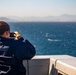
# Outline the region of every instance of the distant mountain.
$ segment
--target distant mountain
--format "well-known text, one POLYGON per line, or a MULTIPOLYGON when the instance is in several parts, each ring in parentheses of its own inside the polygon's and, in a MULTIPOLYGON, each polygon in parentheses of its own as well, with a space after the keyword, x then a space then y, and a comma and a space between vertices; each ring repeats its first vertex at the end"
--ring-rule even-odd
POLYGON ((8 22, 15 21, 14 19, 5 17, 0 17, 0 21, 4 21, 8 22))
POLYGON ((6 17, 0 17, 0 20, 11 22, 26 22, 24 21, 30 22, 28 21, 35 22, 46 22, 44 21, 49 22, 76 22, 76 15, 72 15, 64 14, 65 15, 57 16, 53 16, 39 17, 18 17, 14 16, 6 17))
POLYGON ((0 17, 1 20, 10 20, 8 18, 4 17, 0 17))

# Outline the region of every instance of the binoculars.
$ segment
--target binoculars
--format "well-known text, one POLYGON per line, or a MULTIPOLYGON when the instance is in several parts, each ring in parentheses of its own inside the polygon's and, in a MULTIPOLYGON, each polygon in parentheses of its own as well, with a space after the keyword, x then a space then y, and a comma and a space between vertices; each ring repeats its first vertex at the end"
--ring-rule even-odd
POLYGON ((17 31, 15 32, 11 32, 10 35, 11 38, 19 39, 21 36, 17 31))

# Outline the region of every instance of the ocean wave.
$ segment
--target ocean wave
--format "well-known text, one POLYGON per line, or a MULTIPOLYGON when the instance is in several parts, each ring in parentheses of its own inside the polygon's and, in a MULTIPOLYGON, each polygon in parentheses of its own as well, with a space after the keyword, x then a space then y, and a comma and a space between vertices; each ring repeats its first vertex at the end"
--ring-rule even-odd
POLYGON ((45 36, 45 37, 49 37, 48 36, 49 33, 46 33, 45 36))
POLYGON ((48 38, 47 40, 52 42, 54 41, 57 42, 62 40, 54 39, 50 39, 48 38))

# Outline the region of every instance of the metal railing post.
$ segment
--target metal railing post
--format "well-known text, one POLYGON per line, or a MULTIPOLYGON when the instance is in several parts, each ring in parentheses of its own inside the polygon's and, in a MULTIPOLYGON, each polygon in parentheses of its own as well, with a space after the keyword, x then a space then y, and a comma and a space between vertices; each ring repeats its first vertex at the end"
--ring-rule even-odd
POLYGON ((27 75, 29 75, 29 60, 27 60, 27 75))

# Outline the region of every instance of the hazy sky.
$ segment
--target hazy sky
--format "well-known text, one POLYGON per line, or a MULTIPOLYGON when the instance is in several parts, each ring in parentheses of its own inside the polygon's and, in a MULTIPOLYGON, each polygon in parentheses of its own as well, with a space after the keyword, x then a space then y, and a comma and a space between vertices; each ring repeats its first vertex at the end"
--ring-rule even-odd
POLYGON ((0 0, 0 16, 19 16, 23 17, 28 16, 26 17, 30 16, 28 17, 33 16, 40 16, 38 17, 46 16, 58 16, 64 14, 76 15, 76 0, 0 0))

